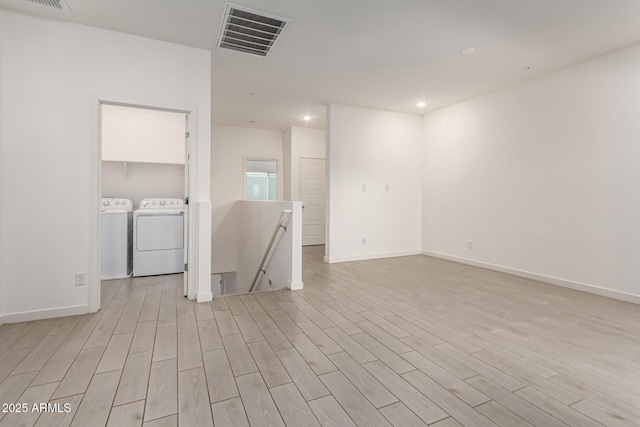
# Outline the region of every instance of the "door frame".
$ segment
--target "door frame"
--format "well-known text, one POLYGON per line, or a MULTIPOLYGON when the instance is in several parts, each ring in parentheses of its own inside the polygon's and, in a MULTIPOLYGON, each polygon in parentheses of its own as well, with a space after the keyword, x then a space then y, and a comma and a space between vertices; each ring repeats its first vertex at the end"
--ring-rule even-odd
MULTIPOLYGON (((88 301, 88 309, 90 313, 97 312, 101 306, 100 294, 101 290, 100 270, 101 250, 101 217, 100 213, 102 150, 102 142, 101 137, 102 131, 101 120, 102 122, 101 106, 106 104, 127 107, 173 112, 183 114, 188 117, 190 152, 190 166, 188 170, 189 195, 197 194, 198 177, 197 172, 197 144, 193 142, 197 140, 197 108, 188 106, 167 104, 116 97, 96 96, 91 100, 92 122, 92 134, 90 138, 90 156, 93 160, 90 177, 90 207, 89 226, 90 232, 89 271, 87 283, 88 301)), ((189 224, 189 231, 187 253, 190 274, 188 274, 187 295, 188 299, 195 299, 197 295, 198 257, 197 232, 198 227, 195 209, 188 209, 187 220, 189 224)), ((196 199, 190 196, 190 201, 196 199)))
POLYGON ((183 279, 183 296, 189 297, 189 279, 190 275, 188 271, 190 249, 189 245, 191 241, 189 233, 190 229, 190 211, 189 201, 191 200, 190 181, 188 178, 190 173, 191 163, 191 151, 190 128, 190 115, 186 113, 185 118, 185 167, 184 198, 185 202, 184 207, 185 216, 186 220, 184 221, 183 228, 184 238, 187 244, 183 245, 186 249, 185 253, 183 257, 183 261, 186 266, 183 279))

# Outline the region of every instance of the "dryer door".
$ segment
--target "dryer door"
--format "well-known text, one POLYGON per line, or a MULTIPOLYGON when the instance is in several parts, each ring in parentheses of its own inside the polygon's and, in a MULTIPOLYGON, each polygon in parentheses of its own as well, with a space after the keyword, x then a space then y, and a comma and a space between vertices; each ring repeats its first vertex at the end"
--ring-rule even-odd
POLYGON ((136 250, 141 251, 150 251, 163 250, 182 249, 184 245, 184 239, 183 226, 184 216, 181 214, 153 214, 151 215, 139 214, 136 220, 136 250))

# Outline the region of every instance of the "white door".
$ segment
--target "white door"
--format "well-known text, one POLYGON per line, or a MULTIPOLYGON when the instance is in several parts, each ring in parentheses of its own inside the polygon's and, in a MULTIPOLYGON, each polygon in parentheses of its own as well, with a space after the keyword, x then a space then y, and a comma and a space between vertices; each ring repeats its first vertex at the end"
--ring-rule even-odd
POLYGON ((188 240, 189 233, 190 211, 189 201, 190 189, 190 175, 189 171, 190 161, 190 151, 189 128, 189 117, 187 114, 185 117, 185 179, 184 181, 185 185, 184 226, 183 232, 184 240, 184 264, 185 266, 183 276, 183 295, 188 296, 188 258, 189 253, 188 249, 189 238, 188 240))
POLYGON ((301 199, 303 207, 303 225, 302 246, 315 245, 321 245, 325 243, 325 159, 301 158, 300 172, 301 180, 301 199))

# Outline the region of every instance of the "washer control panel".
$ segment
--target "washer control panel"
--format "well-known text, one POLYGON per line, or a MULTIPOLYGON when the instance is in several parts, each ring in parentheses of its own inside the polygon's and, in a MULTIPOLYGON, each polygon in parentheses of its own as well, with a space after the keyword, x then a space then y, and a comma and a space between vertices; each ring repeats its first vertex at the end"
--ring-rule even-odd
POLYGON ((184 201, 181 199, 175 199, 153 198, 148 199, 142 199, 139 205, 139 209, 184 209, 184 201))
POLYGON ((133 209, 132 201, 128 199, 117 198, 101 198, 101 211, 112 210, 124 210, 130 213, 133 209))

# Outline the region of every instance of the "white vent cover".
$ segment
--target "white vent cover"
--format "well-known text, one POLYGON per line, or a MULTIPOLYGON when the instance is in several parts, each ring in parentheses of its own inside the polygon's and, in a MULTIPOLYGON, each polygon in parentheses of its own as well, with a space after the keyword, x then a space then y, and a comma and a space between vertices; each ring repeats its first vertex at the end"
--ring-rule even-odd
POLYGON ((265 57, 270 53, 291 20, 227 3, 225 14, 219 37, 218 44, 219 47, 265 57))
POLYGON ((71 9, 66 1, 67 0, 25 0, 27 1, 44 6, 50 7, 71 12, 71 9))

